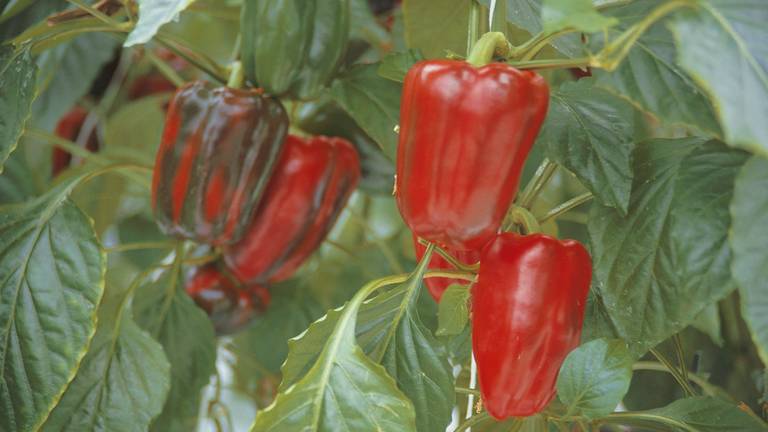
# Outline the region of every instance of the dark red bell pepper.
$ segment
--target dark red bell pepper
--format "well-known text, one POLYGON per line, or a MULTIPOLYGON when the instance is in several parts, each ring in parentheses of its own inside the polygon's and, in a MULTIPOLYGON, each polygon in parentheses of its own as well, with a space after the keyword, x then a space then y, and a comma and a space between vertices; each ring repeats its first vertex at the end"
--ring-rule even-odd
MULTIPOLYGON (((55 133, 57 136, 73 142, 77 141, 82 128, 88 115, 88 111, 79 106, 75 106, 59 120, 55 128, 55 133)), ((72 155, 67 151, 59 147, 55 147, 52 152, 52 174, 54 177, 71 165, 72 155)), ((85 143, 85 148, 92 152, 98 151, 99 147, 99 142, 95 128, 89 134, 85 143)))
POLYGON ((265 311, 270 301, 270 295, 267 289, 260 285, 253 284, 245 286, 240 286, 217 269, 216 265, 210 264, 196 269, 194 273, 185 286, 186 291, 199 306, 209 314, 217 334, 227 334, 232 333, 246 326, 256 315, 265 311))
POLYGON ((477 282, 472 291, 472 342, 483 403, 489 413, 497 419, 528 416, 541 411, 555 395, 556 379, 560 368, 568 353, 579 345, 586 302, 591 280, 591 261, 588 253, 581 244, 573 240, 562 241, 542 234, 522 236, 512 233, 504 233, 499 235, 483 249, 477 282))
POLYGON ((167 234, 216 245, 228 244, 240 239, 259 201, 281 152, 288 125, 287 116, 279 101, 261 96, 257 91, 222 87, 216 88, 205 82, 197 81, 180 88, 170 102, 161 144, 157 153, 152 186, 152 203, 159 226, 167 234))
POLYGON ((334 224, 346 202, 360 179, 360 166, 358 156, 352 144, 343 139, 320 136, 304 139, 290 135, 285 141, 285 148, 262 201, 250 224, 247 232, 241 241, 224 249, 223 254, 226 263, 231 272, 242 281, 264 283, 287 279, 321 243, 334 224))
POLYGON ((496 234, 517 191, 519 178, 527 155, 533 144, 546 114, 548 103, 548 86, 542 77, 532 71, 521 71, 505 64, 493 63, 478 67, 460 61, 433 60, 416 63, 405 77, 401 106, 396 185, 396 199, 405 222, 417 236, 449 247, 454 250, 479 250, 496 234))
MULTIPOLYGON (((470 283, 465 280, 446 278, 425 278, 424 282, 431 296, 438 302, 447 288, 452 284, 458 284, 467 285, 470 283)), ((460 262, 464 264, 471 265, 477 263, 480 259, 480 253, 476 251, 455 251, 442 246, 440 247, 449 253, 460 262)), ((428 266, 429 270, 452 270, 456 268, 452 265, 441 256, 437 252, 433 253, 428 266)), ((414 236, 414 244, 417 261, 420 261, 427 248, 418 242, 418 237, 414 236)))

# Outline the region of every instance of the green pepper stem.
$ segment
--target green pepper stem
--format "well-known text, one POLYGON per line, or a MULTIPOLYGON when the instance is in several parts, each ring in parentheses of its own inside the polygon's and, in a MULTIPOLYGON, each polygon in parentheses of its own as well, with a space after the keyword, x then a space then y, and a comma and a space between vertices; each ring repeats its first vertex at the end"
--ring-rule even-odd
POLYGON ((508 221, 504 224, 505 230, 510 228, 514 225, 519 225, 523 227, 525 231, 525 234, 529 234, 541 232, 540 224, 530 211, 520 206, 514 205, 513 206, 508 214, 508 221))
POLYGON ((503 33, 499 32, 488 32, 479 39, 473 48, 467 60, 468 63, 476 67, 479 67, 490 63, 496 55, 503 57, 509 56, 511 49, 510 45, 503 33))
POLYGON ((231 63, 229 77, 227 82, 227 86, 231 88, 242 88, 244 80, 244 76, 242 64, 240 61, 235 61, 231 63))

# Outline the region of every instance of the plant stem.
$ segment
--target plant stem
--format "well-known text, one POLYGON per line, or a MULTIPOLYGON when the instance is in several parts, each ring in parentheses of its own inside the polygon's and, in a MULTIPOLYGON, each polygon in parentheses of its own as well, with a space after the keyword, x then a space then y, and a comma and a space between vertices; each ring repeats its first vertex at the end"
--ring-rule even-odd
POLYGON ((151 50, 146 49, 145 53, 150 61, 161 73, 166 78, 173 83, 176 87, 180 87, 184 85, 185 81, 171 66, 161 59, 151 50))
POLYGON ((469 274, 465 272, 448 270, 429 270, 424 273, 424 278, 438 277, 447 278, 466 280, 471 282, 475 282, 477 278, 475 274, 469 274))
POLYGON ((236 61, 231 64, 231 69, 229 77, 227 82, 227 86, 233 88, 239 88, 243 87, 244 75, 241 61, 236 61))
POLYGON ((477 0, 470 0, 470 8, 468 21, 467 44, 467 56, 469 56, 479 38, 480 34, 481 7, 477 0))
POLYGON ((689 383, 685 380, 678 370, 669 361, 661 352, 654 348, 651 348, 650 351, 661 363, 665 365, 671 374, 688 396, 692 396, 695 394, 689 383))
POLYGON ((536 69, 540 70, 549 69, 553 69, 572 68, 577 67, 581 68, 586 67, 598 67, 593 58, 591 57, 581 57, 583 58, 567 59, 550 59, 540 60, 518 61, 514 61, 508 62, 508 64, 518 69, 524 70, 527 69, 536 69))
POLYGON ((587 192, 583 194, 573 198, 559 205, 548 212, 544 217, 539 220, 539 223, 542 224, 553 218, 556 218, 561 215, 589 201, 594 198, 591 192, 587 192))
POLYGON ((614 413, 610 414, 601 420, 610 422, 615 421, 627 420, 631 421, 634 420, 654 423, 668 425, 683 431, 690 432, 697 432, 698 430, 683 422, 681 422, 671 418, 659 415, 640 412, 627 412, 623 413, 614 413))
POLYGON ((111 247, 105 248, 103 250, 107 253, 123 252, 127 251, 149 249, 170 249, 175 247, 176 243, 174 242, 136 242, 134 243, 122 244, 111 247))
POLYGON ((160 44, 202 71, 208 74, 214 79, 222 84, 226 84, 228 80, 222 72, 222 68, 212 60, 208 58, 204 55, 191 49, 173 38, 161 32, 154 37, 160 44))
MULTIPOLYGON (((476 272, 479 267, 479 263, 474 263, 469 265, 461 262, 454 257, 449 253, 440 247, 436 245, 435 250, 438 254, 450 264, 457 269, 462 271, 469 272, 476 272)), ((429 246, 430 242, 421 238, 418 238, 418 243, 425 246, 429 246)))
POLYGON ((67 0, 68 2, 73 4, 79 8, 105 23, 113 27, 121 27, 121 23, 116 21, 107 15, 96 9, 84 3, 80 0, 67 0))
POLYGON ((500 32, 488 32, 483 35, 473 47, 466 61, 470 64, 476 67, 482 66, 491 62, 496 55, 504 57, 509 55, 511 48, 504 34, 500 32))
POLYGON ((511 230, 514 225, 519 225, 523 227, 526 234, 529 234, 541 232, 541 228, 539 223, 533 215, 529 211, 522 207, 513 204, 507 215, 506 220, 503 226, 502 230, 505 231, 511 230))
POLYGON ((531 204, 552 176, 557 168, 557 164, 548 159, 544 159, 542 163, 538 168, 533 177, 521 194, 518 202, 518 206, 528 209, 530 209, 531 204))
MULTIPOLYGON (((704 392, 706 394, 710 396, 716 396, 719 392, 716 386, 707 381, 707 380, 696 374, 689 374, 688 376, 690 380, 700 387, 704 392)), ((633 370, 657 371, 662 372, 671 373, 668 367, 661 363, 646 361, 638 361, 633 366, 633 370)))
POLYGON ((467 388, 459 387, 455 387, 455 392, 459 394, 473 395, 479 397, 481 393, 477 390, 467 388))

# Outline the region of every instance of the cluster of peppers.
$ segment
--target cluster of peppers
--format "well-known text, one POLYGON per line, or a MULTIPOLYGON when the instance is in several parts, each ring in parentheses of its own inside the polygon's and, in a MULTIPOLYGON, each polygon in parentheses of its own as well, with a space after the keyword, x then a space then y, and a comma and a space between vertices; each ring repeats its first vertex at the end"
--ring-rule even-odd
POLYGON ((221 251, 222 259, 196 269, 186 286, 187 292, 209 313, 218 333, 229 333, 243 327, 258 312, 265 309, 269 301, 268 285, 289 278, 320 244, 332 227, 360 178, 360 163, 356 149, 346 139, 321 136, 305 138, 287 134, 289 120, 279 100, 263 95, 260 90, 217 87, 203 81, 195 81, 178 89, 169 105, 161 144, 157 154, 152 186, 152 204, 157 222, 164 233, 218 247, 221 251))
MULTIPOLYGON (((549 96, 547 83, 536 72, 518 70, 506 64, 490 62, 499 35, 490 33, 480 40, 467 61, 436 60, 419 62, 410 69, 405 79, 402 97, 397 161, 396 198, 402 216, 413 233, 417 256, 421 259, 425 249, 418 238, 433 242, 449 253, 460 263, 470 265, 479 262, 477 281, 471 288, 472 343, 483 404, 491 415, 497 419, 528 416, 541 411, 554 397, 557 374, 564 359, 579 343, 587 296, 591 280, 591 260, 584 246, 573 240, 563 241, 537 233, 522 235, 512 232, 501 232, 502 223, 515 198, 523 165, 546 115, 549 96)), ((437 302, 450 284, 467 282, 446 278, 427 278, 424 282, 437 302)), ((452 266, 439 255, 433 255, 429 265, 430 269, 446 269, 452 266)))

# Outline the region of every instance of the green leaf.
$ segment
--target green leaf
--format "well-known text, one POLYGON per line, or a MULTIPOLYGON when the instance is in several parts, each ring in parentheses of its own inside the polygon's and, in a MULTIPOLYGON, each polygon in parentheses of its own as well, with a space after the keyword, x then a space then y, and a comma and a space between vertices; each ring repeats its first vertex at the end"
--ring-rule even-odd
POLYGON ((634 155, 635 176, 627 216, 606 206, 593 206, 588 225, 595 277, 600 295, 617 334, 641 353, 689 325, 704 308, 727 295, 733 288, 729 270, 730 251, 726 240, 730 223, 728 210, 736 174, 748 156, 743 152, 729 149, 716 141, 705 143, 699 137, 674 140, 652 140, 639 145, 634 155))
POLYGON ((99 309, 99 328, 76 376, 60 399, 43 426, 42 431, 70 431, 75 432, 97 430, 120 432, 146 431, 152 419, 159 414, 168 393, 170 368, 161 346, 146 333, 140 329, 132 319, 130 307, 123 300, 125 294, 111 287, 110 292, 99 309))
POLYGON ((594 33, 617 24, 618 20, 612 17, 608 17, 601 14, 596 10, 591 0, 543 0, 541 11, 544 31, 549 32, 555 32, 567 28, 588 33, 594 33))
POLYGON ((389 53, 384 57, 378 70, 379 75, 392 81, 403 82, 408 70, 416 63, 424 59, 424 58, 418 50, 413 49, 403 52, 389 53))
POLYGON ((333 98, 355 121, 369 136, 373 138, 391 160, 395 159, 398 137, 394 130, 399 120, 401 85, 378 75, 379 64, 368 64, 353 67, 334 82, 330 91, 333 98))
POLYGON ((576 82, 567 82, 551 95, 548 115, 537 140, 547 148, 547 155, 573 172, 595 195, 602 205, 614 207, 625 213, 629 202, 632 178, 631 159, 635 126, 634 122, 633 109, 628 103, 605 90, 594 87, 592 79, 583 79, 576 82))
MULTIPOLYGON (((607 89, 627 99, 641 109, 654 115, 660 122, 670 125, 681 125, 693 127, 712 135, 721 134, 712 106, 705 94, 676 62, 676 52, 672 35, 667 28, 666 22, 661 21, 650 27, 633 46, 628 55, 613 72, 608 72, 595 68, 591 71, 596 78, 596 85, 607 89)), ((624 6, 612 9, 607 13, 621 21, 620 25, 608 33, 611 40, 615 39, 620 33, 645 15, 655 6, 661 4, 664 0, 636 1, 624 6)), ((596 38, 600 43, 593 46, 593 51, 598 51, 604 41, 596 38)))
POLYGON ((0 371, 0 430, 34 430, 42 422, 73 377, 95 331, 96 310, 103 293, 106 258, 101 250, 90 221, 67 197, 77 180, 63 183, 39 198, 24 205, 5 206, 0 209, 0 325, 0 371))
POLYGON ((374 47, 381 48, 391 44, 392 35, 381 24, 373 14, 367 0, 350 0, 350 38, 355 39, 361 39, 365 41, 370 45, 374 47))
POLYGON ((755 432, 768 430, 765 424, 755 417, 749 415, 738 406, 721 399, 712 397, 692 397, 678 400, 665 407, 643 412, 638 417, 653 423, 670 427, 675 431, 718 432, 726 431, 731 432, 755 432), (685 427, 680 426, 681 422, 685 427))
POLYGON ((468 287, 460 284, 452 284, 445 291, 438 306, 438 328, 436 334, 440 336, 460 334, 467 324, 469 316, 468 304, 470 292, 468 287))
POLYGON ((749 327, 752 337, 764 364, 768 365, 768 293, 765 288, 768 277, 768 233, 765 229, 768 223, 768 160, 754 155, 743 167, 736 180, 735 189, 731 206, 731 213, 733 220, 730 241, 733 251, 732 272, 739 288, 743 316, 749 327))
POLYGON ((4 170, 0 176, 0 205, 16 203, 20 203, 37 196, 39 192, 34 181, 34 175, 26 160, 22 147, 12 153, 5 163, 4 170))
POLYGON ((460 54, 465 54, 467 49, 467 31, 471 2, 457 2, 453 0, 410 0, 403 3, 404 27, 405 38, 408 48, 420 50, 426 58, 444 58, 447 50, 460 54))
MULTIPOLYGON (((543 29, 542 18, 542 0, 496 0, 499 1, 506 1, 507 21, 515 26, 524 30, 533 35, 540 33, 543 29)), ((582 54, 584 50, 579 33, 572 33, 554 39, 551 44, 556 49, 561 53, 568 57, 576 57, 582 54)), ((490 6, 490 0, 479 0, 479 2, 485 6, 490 6)))
POLYGON ((165 24, 178 19, 179 14, 191 4, 195 0, 138 0, 139 8, 139 18, 137 24, 128 36, 124 44, 125 48, 138 44, 142 44, 151 40, 161 27, 165 24))
POLYGON ((32 106, 33 120, 36 126, 46 130, 52 130, 58 121, 82 96, 86 94, 104 65, 113 58, 115 48, 118 46, 116 39, 105 33, 88 33, 61 44, 52 49, 43 52, 37 59, 37 64, 39 69, 37 89, 38 96, 32 106))
POLYGON ((387 371, 397 382, 398 386, 413 403, 415 408, 417 430, 426 432, 444 430, 451 419, 451 412, 455 402, 454 381, 451 365, 447 362, 447 353, 443 345, 424 324, 420 318, 417 306, 419 294, 426 295, 422 289, 421 273, 417 270, 408 282, 374 298, 362 308, 359 315, 358 340, 364 350, 374 361, 383 365, 387 371))
MULTIPOLYGON (((382 367, 369 359, 355 342, 356 315, 364 299, 375 285, 368 284, 345 307, 331 313, 331 319, 327 316, 311 325, 307 332, 290 341, 289 362, 296 353, 301 356, 307 356, 303 337, 313 334, 320 325, 322 334, 329 326, 333 328, 323 344, 319 355, 300 379, 286 389, 281 390, 272 405, 258 413, 251 431, 336 431, 341 423, 351 430, 374 430, 389 431, 412 430, 415 426, 415 416, 413 406, 382 367)), ((289 365, 288 360, 284 368, 286 378, 289 365)))
POLYGON ((32 59, 28 46, 16 52, 11 45, 0 46, 0 173, 2 173, 4 163, 15 148, 24 129, 24 125, 30 114, 31 107, 35 94, 35 78, 37 69, 32 59))
POLYGON ((569 354, 561 367, 557 381, 557 390, 559 398, 567 407, 567 412, 593 419, 609 414, 617 407, 628 390, 631 381, 633 358, 630 354, 626 345, 622 340, 597 339, 580 346, 569 354))
POLYGON ((718 304, 714 303, 706 307, 694 320, 691 325, 698 330, 704 333, 711 338, 712 342, 718 346, 723 348, 723 341, 718 304))
POLYGON ((172 268, 143 283, 136 291, 133 301, 136 320, 137 324, 161 344, 170 364, 170 390, 161 415, 153 421, 151 430, 165 432, 194 430, 196 426, 202 390, 215 370, 216 352, 216 342, 213 327, 206 313, 194 303, 184 290, 184 282, 180 268, 172 268))
POLYGON ((724 133, 725 140, 729 145, 742 147, 768 156, 768 125, 765 121, 768 116, 768 29, 764 24, 768 19, 768 11, 763 0, 700 0, 691 8, 686 8, 676 15, 671 25, 678 48, 678 62, 712 98, 724 133))

